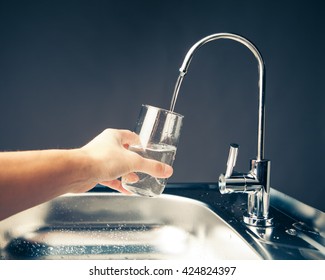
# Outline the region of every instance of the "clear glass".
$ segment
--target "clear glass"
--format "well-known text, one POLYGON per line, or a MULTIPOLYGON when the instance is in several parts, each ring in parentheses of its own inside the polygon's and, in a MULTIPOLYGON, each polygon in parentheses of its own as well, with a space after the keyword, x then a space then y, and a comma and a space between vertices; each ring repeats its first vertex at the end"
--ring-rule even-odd
MULTIPOLYGON (((172 166, 174 161, 178 143, 183 120, 183 116, 174 112, 148 105, 142 105, 139 117, 136 125, 135 132, 140 136, 140 144, 138 145, 130 146, 129 149, 147 158, 154 159, 172 166)), ((135 194, 152 197, 160 195, 163 191, 168 179, 156 178, 144 173, 136 172, 131 180, 129 175, 122 177, 122 184, 124 188, 135 194)))

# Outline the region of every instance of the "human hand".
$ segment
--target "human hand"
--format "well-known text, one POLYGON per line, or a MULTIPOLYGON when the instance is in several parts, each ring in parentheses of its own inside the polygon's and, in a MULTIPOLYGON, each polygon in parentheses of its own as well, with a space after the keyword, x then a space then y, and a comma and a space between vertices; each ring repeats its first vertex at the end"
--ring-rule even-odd
POLYGON ((121 183, 117 178, 126 175, 131 180, 135 180, 134 176, 137 176, 132 172, 142 172, 158 178, 167 178, 171 176, 173 172, 172 167, 163 163, 150 159, 145 158, 134 152, 127 150, 129 146, 139 143, 139 139, 138 135, 128 130, 106 129, 81 149, 84 152, 88 155, 91 161, 93 178, 95 182, 105 185, 124 193, 130 193, 123 188, 121 183))

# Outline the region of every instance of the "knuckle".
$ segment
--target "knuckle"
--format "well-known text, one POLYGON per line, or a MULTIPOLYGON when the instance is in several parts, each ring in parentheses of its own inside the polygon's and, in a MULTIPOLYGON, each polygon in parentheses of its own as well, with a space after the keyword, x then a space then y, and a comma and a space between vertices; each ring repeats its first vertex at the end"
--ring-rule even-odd
POLYGON ((156 165, 155 169, 156 167, 156 172, 159 174, 163 174, 164 172, 164 164, 159 162, 157 162, 156 165))

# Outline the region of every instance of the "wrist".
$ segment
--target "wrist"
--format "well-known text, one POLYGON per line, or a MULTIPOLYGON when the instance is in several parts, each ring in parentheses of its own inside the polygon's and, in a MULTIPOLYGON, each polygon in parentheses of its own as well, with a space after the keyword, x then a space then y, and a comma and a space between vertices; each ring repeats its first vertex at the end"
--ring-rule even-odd
POLYGON ((81 148, 80 148, 72 150, 74 154, 74 155, 76 163, 79 167, 80 177, 83 182, 91 184, 95 184, 99 182, 100 180, 99 176, 100 172, 100 164, 98 164, 98 160, 92 156, 93 155, 86 150, 87 149, 81 148))

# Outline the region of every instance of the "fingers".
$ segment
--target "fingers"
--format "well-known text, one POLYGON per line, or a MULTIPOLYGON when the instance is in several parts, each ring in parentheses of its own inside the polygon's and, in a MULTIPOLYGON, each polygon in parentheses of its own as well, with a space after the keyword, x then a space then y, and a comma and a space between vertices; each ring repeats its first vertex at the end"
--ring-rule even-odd
MULTIPOLYGON (((137 156, 135 158, 134 170, 131 171, 136 171, 146 173, 152 176, 159 178, 167 178, 171 176, 173 172, 173 168, 170 166, 166 164, 153 160, 144 158, 133 152, 132 153, 137 156)), ((118 131, 120 132, 122 144, 127 149, 129 145, 140 144, 140 140, 139 136, 135 133, 128 130, 122 130, 118 131)))
POLYGON ((159 162, 155 160, 143 158, 144 157, 139 156, 135 166, 136 171, 146 173, 154 177, 161 178, 166 178, 170 177, 173 173, 173 168, 170 166, 161 162, 159 162))
POLYGON ((123 188, 122 183, 121 185, 121 181, 117 180, 110 180, 112 181, 108 181, 100 182, 100 184, 111 188, 112 189, 116 190, 124 194, 130 194, 132 193, 123 188))
POLYGON ((123 180, 122 181, 126 183, 131 183, 131 184, 135 183, 139 181, 139 176, 135 173, 131 172, 133 173, 130 173, 126 175, 123 176, 123 180))
MULTIPOLYGON (((172 167, 163 163, 151 159, 145 158, 135 152, 127 149, 130 145, 135 145, 140 144, 140 139, 137 134, 128 130, 106 129, 100 135, 95 138, 84 147, 93 162, 93 166, 101 166, 101 168, 94 168, 93 180, 97 182, 104 181, 103 184, 124 193, 126 192, 119 181, 115 179, 133 172, 140 172, 145 173, 157 178, 167 178, 171 176, 173 172, 172 167)), ((133 181, 139 180, 133 175, 128 175, 128 180, 133 181)))
POLYGON ((120 137, 121 141, 121 143, 124 147, 128 147, 129 145, 140 144, 140 140, 139 136, 135 133, 128 130, 119 130, 120 137))

